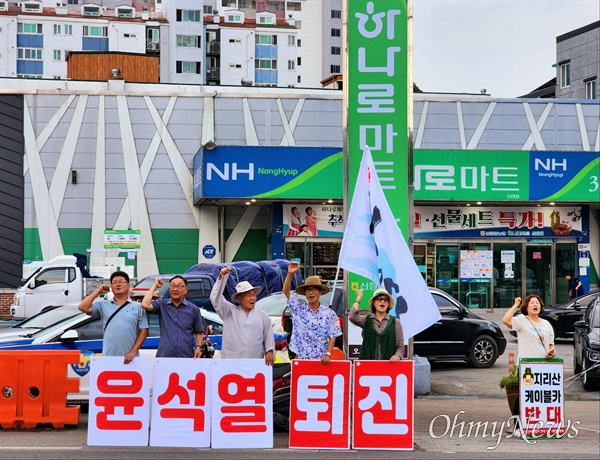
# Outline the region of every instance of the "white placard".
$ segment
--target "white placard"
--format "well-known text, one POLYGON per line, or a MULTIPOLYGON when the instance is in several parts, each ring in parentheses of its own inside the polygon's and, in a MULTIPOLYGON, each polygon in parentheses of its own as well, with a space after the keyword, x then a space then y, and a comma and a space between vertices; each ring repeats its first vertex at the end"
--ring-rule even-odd
POLYGON ((513 250, 502 250, 501 253, 501 263, 515 263, 515 251, 513 250))
POLYGON ((212 361, 213 366, 212 375, 212 393, 213 397, 212 416, 212 448, 273 448, 272 367, 266 365, 262 359, 222 359, 212 361))
POLYGON ((154 362, 154 373, 150 446, 195 447, 210 447, 211 403, 211 380, 212 360, 206 359, 180 358, 156 358, 154 362))
POLYGON ((150 374, 150 358, 137 357, 127 365, 123 363, 124 357, 93 356, 90 363, 90 384, 88 430, 88 445, 117 446, 148 446, 149 410, 150 374))

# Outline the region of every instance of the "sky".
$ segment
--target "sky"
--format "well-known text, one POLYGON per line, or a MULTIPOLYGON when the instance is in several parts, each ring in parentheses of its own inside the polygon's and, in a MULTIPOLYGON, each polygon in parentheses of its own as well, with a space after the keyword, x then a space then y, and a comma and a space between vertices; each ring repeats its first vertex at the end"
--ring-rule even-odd
POLYGON ((556 76, 556 69, 552 67, 556 60, 556 37, 599 20, 600 16, 600 0, 413 0, 413 43, 414 47, 413 70, 414 81, 424 92, 479 93, 484 87, 491 96, 501 98, 511 98, 526 94, 556 76))

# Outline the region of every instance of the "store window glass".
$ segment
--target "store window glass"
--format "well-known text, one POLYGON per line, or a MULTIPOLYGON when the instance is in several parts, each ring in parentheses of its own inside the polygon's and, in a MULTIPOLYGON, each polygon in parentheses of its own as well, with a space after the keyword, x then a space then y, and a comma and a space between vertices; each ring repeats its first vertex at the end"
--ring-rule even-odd
POLYGON ((493 275, 493 254, 488 243, 464 243, 460 245, 459 258, 459 299, 467 308, 480 309, 489 309, 492 305, 492 295, 491 291, 493 275))
POLYGON ((517 243, 494 243, 493 266, 494 272, 492 277, 494 306, 497 308, 509 308, 514 302, 514 297, 520 297, 522 292, 521 273, 521 263, 522 245, 517 243))
POLYGON ((565 277, 567 272, 576 274, 577 248, 575 243, 557 243, 555 247, 555 274, 554 272, 556 291, 556 303, 562 303, 568 300, 569 281, 565 277))

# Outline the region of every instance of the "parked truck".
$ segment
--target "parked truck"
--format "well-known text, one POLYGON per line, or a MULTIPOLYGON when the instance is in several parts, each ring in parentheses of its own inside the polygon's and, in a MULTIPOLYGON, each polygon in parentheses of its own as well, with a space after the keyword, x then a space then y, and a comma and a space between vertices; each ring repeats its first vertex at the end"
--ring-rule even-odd
POLYGON ((90 293, 91 293, 108 280, 98 277, 90 277, 85 268, 74 255, 62 255, 54 258, 45 265, 41 267, 22 283, 14 297, 13 303, 10 307, 10 313, 13 318, 18 319, 28 318, 52 306, 71 304, 77 305, 90 293))

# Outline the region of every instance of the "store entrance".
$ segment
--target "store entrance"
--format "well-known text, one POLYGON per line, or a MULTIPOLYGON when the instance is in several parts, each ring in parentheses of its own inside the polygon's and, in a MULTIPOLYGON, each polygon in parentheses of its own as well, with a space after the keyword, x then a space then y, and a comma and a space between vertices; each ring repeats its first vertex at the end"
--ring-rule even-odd
POLYGON ((552 305, 552 299, 553 281, 551 273, 552 261, 552 247, 549 245, 526 245, 526 259, 524 274, 526 295, 538 295, 543 301, 545 305, 552 305))
MULTIPOLYGON (((341 240, 333 238, 302 238, 302 241, 293 241, 301 238, 296 237, 286 238, 285 249, 286 259, 299 258, 300 262, 303 279, 313 275, 321 276, 322 280, 334 282, 341 245, 341 240)), ((343 281, 343 270, 340 270, 338 282, 343 281)))

